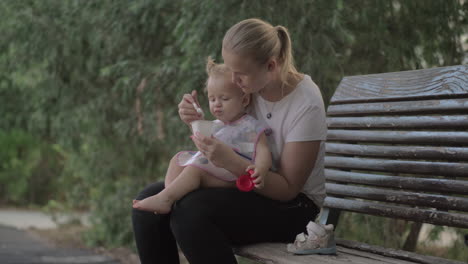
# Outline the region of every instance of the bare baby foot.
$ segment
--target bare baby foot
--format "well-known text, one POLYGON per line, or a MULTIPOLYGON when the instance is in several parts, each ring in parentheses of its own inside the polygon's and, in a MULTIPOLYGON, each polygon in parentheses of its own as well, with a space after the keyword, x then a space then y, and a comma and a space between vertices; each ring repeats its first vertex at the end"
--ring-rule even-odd
POLYGON ((162 197, 159 195, 154 195, 149 197, 142 200, 134 200, 133 203, 133 208, 145 211, 148 211, 153 212, 159 214, 166 214, 170 212, 173 201, 164 197, 162 197))

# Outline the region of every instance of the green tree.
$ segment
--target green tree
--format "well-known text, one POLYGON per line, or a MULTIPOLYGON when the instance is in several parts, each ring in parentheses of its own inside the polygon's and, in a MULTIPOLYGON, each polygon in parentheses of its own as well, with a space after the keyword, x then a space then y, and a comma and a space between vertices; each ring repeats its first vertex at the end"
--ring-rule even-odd
MULTIPOLYGON (((178 118, 177 105, 182 95, 194 89, 202 91, 205 78, 204 66, 206 57, 210 55, 221 61, 221 43, 225 30, 242 19, 256 17, 287 27, 291 34, 298 70, 311 75, 328 101, 343 76, 415 69, 457 64, 462 62, 464 54, 459 37, 467 33, 468 1, 444 0, 345 1, 341 0, 279 1, 202 0, 198 1, 144 1, 105 0, 93 1, 26 0, 22 1, 7 0, 0 2, 0 115, 0 132, 16 130, 29 135, 57 152, 42 155, 58 155, 62 161, 53 184, 62 186, 51 198, 65 201, 74 206, 87 207, 93 210, 94 228, 88 237, 91 242, 112 245, 132 243, 129 215, 131 199, 146 184, 163 176, 170 157, 179 150, 193 147, 187 138, 188 131, 178 118)), ((0 166, 0 173, 9 173, 0 166)), ((201 98, 202 105, 206 105, 206 100, 201 98)))

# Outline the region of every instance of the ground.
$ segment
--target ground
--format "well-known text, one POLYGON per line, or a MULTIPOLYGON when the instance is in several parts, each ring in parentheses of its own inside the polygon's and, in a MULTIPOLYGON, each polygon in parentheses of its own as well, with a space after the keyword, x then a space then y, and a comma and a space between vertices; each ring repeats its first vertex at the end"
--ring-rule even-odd
MULTIPOLYGON (((13 263, 32 263, 30 259, 34 259, 34 263, 97 263, 128 264, 139 264, 138 256, 131 249, 122 247, 110 249, 99 247, 87 247, 81 238, 83 233, 89 228, 86 214, 82 214, 78 217, 83 221, 69 221, 68 217, 53 220, 51 216, 40 211, 34 210, 14 208, 0 208, 0 263, 4 264, 13 263), (69 256, 74 256, 76 259, 70 259, 69 256)), ((181 254, 181 264, 189 264, 181 254)))
POLYGON ((87 227, 80 225, 69 225, 67 226, 60 226, 59 228, 49 229, 37 229, 35 228, 29 229, 30 232, 39 237, 43 240, 54 245, 58 247, 72 248, 87 249, 102 255, 108 256, 119 261, 120 263, 125 264, 138 264, 140 263, 137 255, 130 249, 121 247, 117 248, 109 249, 101 247, 91 248, 86 246, 83 242, 81 238, 81 234, 86 231, 87 227))

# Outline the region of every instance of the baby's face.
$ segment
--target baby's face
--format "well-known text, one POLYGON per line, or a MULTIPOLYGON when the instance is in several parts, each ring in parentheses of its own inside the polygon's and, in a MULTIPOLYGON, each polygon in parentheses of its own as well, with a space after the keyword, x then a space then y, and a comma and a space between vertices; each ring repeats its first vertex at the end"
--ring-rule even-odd
POLYGON ((218 119, 226 123, 235 121, 242 116, 245 112, 245 108, 248 103, 246 97, 239 87, 232 83, 230 79, 230 74, 228 73, 223 76, 213 76, 208 79, 207 88, 208 97, 209 101, 210 112, 218 119))

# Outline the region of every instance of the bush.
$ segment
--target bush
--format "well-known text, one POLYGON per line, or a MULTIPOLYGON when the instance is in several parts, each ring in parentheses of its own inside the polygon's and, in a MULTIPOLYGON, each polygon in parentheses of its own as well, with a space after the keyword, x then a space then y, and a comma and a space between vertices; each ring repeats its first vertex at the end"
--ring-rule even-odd
POLYGON ((38 205, 42 205, 46 204, 48 200, 58 193, 57 184, 62 165, 61 156, 54 146, 43 142, 37 138, 25 132, 19 130, 5 131, 0 131, 0 199, 3 203, 7 203, 21 205, 28 205, 33 204, 38 205))

